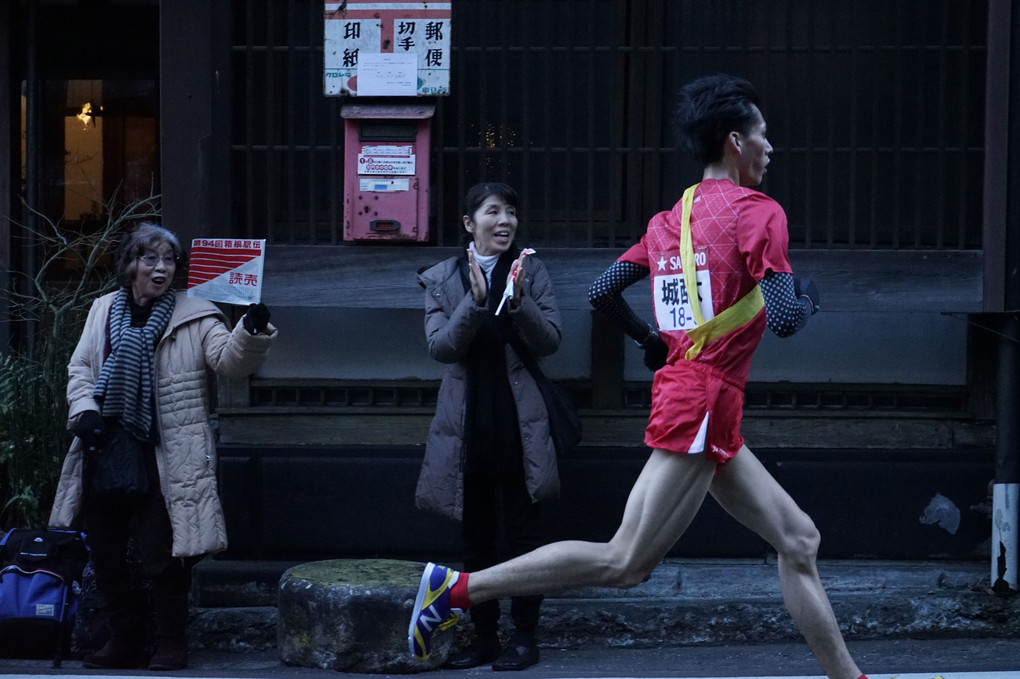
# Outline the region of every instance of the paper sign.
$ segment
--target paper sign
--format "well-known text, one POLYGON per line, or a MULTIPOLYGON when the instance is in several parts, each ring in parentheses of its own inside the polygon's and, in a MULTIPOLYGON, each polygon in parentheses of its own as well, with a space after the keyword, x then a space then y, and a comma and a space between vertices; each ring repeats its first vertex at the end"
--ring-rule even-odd
POLYGON ((415 175, 416 156, 412 154, 407 156, 388 156, 372 155, 362 152, 358 156, 358 175, 415 175))
POLYGON ((410 180, 405 178, 371 179, 359 178, 359 189, 363 192, 391 192, 408 191, 410 188, 410 180))
POLYGON ((364 96, 417 96, 417 55, 413 53, 367 53, 361 55, 357 66, 358 94, 364 96))
POLYGON ((244 305, 260 302, 264 267, 265 239, 193 239, 191 248, 187 288, 189 296, 225 303, 244 305))
POLYGON ((324 43, 323 47, 324 91, 325 95, 364 96, 370 94, 388 96, 437 96, 449 94, 451 51, 451 22, 452 2, 393 0, 326 0, 324 4, 324 43), (371 63, 379 55, 408 55, 415 59, 394 70, 395 63, 371 63), (396 80, 391 79, 398 71, 401 76, 396 80))

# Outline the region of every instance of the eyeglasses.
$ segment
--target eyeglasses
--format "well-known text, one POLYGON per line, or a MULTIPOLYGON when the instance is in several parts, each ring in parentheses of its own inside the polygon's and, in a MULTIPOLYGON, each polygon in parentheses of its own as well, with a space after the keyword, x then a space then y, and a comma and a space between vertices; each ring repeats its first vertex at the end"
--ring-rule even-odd
POLYGON ((171 254, 164 255, 161 257, 158 255, 150 253, 138 257, 136 258, 150 267, 155 267, 161 260, 165 266, 175 266, 177 261, 175 256, 171 254))

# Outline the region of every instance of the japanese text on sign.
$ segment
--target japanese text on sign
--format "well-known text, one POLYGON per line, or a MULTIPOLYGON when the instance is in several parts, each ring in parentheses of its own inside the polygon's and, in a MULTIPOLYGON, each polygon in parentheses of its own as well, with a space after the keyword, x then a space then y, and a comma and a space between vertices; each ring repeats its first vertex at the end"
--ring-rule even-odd
POLYGON ((395 0, 378 0, 374 2, 325 2, 325 23, 324 94, 329 95, 369 95, 410 96, 444 95, 449 93, 451 9, 452 2, 410 2, 395 0), (409 62, 400 61, 396 55, 412 56, 409 62), (391 58, 379 59, 382 54, 390 54, 391 58), (369 60, 366 55, 376 55, 369 60))
POLYGON ((189 260, 188 295, 219 302, 245 305, 261 301, 265 246, 265 239, 193 239, 189 260))
POLYGON ((416 160, 415 155, 405 156, 380 156, 361 153, 358 157, 358 175, 414 175, 416 160))
POLYGON ((255 240, 225 239, 194 239, 191 247, 232 248, 241 248, 246 249, 261 250, 265 239, 255 240))

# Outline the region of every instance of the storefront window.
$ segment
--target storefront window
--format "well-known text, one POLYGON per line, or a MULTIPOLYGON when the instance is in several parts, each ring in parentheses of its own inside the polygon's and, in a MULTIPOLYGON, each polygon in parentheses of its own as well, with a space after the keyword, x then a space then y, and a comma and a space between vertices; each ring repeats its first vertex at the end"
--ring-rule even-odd
POLYGON ((79 219, 83 216, 99 216, 104 214, 103 204, 112 201, 122 203, 135 201, 158 192, 158 133, 155 82, 148 80, 67 80, 65 106, 64 203, 66 219, 79 219))
MULTIPOLYGON (((77 224, 85 228, 104 219, 109 205, 130 203, 159 192, 159 167, 156 83, 152 80, 116 80, 72 79, 45 82, 43 89, 39 146, 42 156, 42 213, 48 218, 60 221, 69 226, 77 224)), ((22 147, 23 169, 27 143, 25 133, 22 147)), ((23 131, 26 104, 23 96, 23 131)))

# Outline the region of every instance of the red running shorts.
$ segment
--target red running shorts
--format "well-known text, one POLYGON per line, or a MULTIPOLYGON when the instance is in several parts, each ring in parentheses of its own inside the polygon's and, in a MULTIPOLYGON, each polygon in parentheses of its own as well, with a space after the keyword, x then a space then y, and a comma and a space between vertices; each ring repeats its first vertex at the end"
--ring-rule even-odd
POLYGON ((645 443, 648 447, 689 454, 705 453, 707 458, 721 465, 736 455, 744 441, 740 433, 743 401, 743 387, 707 365, 682 360, 674 365, 667 365, 657 371, 653 377, 651 413, 645 436, 645 443))

